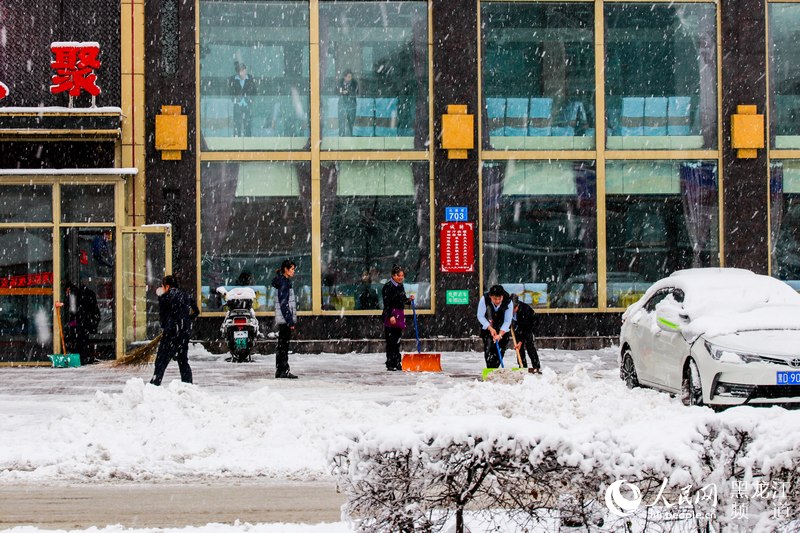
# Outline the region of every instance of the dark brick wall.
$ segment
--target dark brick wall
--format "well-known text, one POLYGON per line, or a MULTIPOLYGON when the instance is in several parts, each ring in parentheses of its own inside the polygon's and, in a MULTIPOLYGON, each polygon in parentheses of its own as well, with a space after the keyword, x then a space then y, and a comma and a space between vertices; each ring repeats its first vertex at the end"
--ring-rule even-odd
POLYGON ((177 68, 173 73, 164 69, 162 47, 174 42, 174 34, 169 33, 170 27, 162 16, 162 0, 147 0, 145 4, 145 18, 148 22, 145 29, 145 70, 147 83, 145 112, 146 116, 146 160, 147 200, 146 219, 148 223, 173 223, 173 271, 180 274, 186 286, 194 287, 196 282, 196 182, 195 79, 196 75, 194 42, 195 30, 195 3, 181 0, 172 3, 178 11, 177 44, 177 68), (179 161, 164 161, 154 145, 155 133, 155 117, 164 105, 179 105, 188 117, 188 149, 179 161))
POLYGON ((735 114, 737 104, 755 104, 759 113, 766 114, 766 33, 765 6, 763 0, 726 0, 721 3, 722 14, 721 33, 723 47, 721 59, 723 72, 721 81, 723 138, 722 142, 724 187, 723 193, 725 266, 747 268, 766 275, 768 267, 768 252, 767 237, 768 233, 767 204, 768 165, 766 150, 759 150, 756 159, 740 159, 736 157, 736 151, 730 148, 731 115, 735 114))

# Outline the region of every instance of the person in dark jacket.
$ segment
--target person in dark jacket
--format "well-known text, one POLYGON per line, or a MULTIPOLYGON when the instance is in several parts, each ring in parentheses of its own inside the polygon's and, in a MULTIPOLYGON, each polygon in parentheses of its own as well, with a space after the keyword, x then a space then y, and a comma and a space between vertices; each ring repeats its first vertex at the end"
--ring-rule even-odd
POLYGON ((272 281, 272 286, 276 289, 275 298, 275 324, 278 329, 278 343, 276 349, 276 378, 297 379, 297 376, 291 373, 288 359, 290 339, 296 327, 296 300, 291 281, 296 271, 296 264, 289 259, 283 261, 280 268, 276 271, 276 275, 272 281))
POLYGON ((477 317, 482 327, 481 334, 484 344, 484 355, 487 368, 498 368, 500 364, 500 354, 505 352, 510 337, 509 333, 513 316, 513 310, 510 296, 501 285, 493 285, 478 303, 477 317), (499 344, 500 353, 497 352, 499 344))
POLYGON ((352 136, 356 113, 357 104, 356 97, 358 90, 358 82, 354 79, 352 71, 347 69, 344 74, 338 85, 338 91, 340 96, 338 104, 338 114, 339 136, 352 136))
POLYGON ((407 297, 403 285, 405 274, 404 269, 400 266, 394 265, 391 271, 391 278, 384 286, 382 290, 384 331, 386 344, 386 367, 388 371, 402 371, 402 366, 400 350, 400 340, 405 324, 405 317, 404 310, 405 306, 411 303, 414 297, 407 297))
POLYGON ((69 352, 79 354, 82 366, 96 362, 89 339, 89 335, 97 332, 100 319, 100 312, 95 293, 85 285, 68 282, 65 287, 68 314, 65 339, 67 345, 66 347, 69 352))
POLYGON ((195 297, 187 291, 182 291, 185 298, 185 303, 188 313, 186 320, 185 328, 183 329, 181 341, 181 357, 188 361, 188 348, 193 330, 195 320, 200 314, 195 297))
POLYGON ((535 322, 535 312, 529 305, 524 302, 520 301, 518 295, 515 294, 511 296, 513 308, 513 315, 512 326, 517 341, 515 349, 519 351, 521 362, 523 367, 527 368, 526 354, 530 354, 531 367, 537 373, 541 372, 540 362, 535 344, 534 328, 535 322))
POLYGON ((188 351, 183 351, 183 340, 188 337, 187 331, 191 321, 190 316, 189 297, 179 288, 177 280, 174 276, 168 275, 163 278, 162 285, 157 291, 159 295, 159 312, 162 335, 158 348, 153 376, 150 383, 157 386, 161 384, 166 369, 172 359, 177 360, 182 383, 193 383, 192 372, 188 360, 188 351))
POLYGON ((229 83, 230 93, 233 98, 234 107, 233 111, 234 133, 234 137, 250 137, 252 134, 252 117, 253 97, 257 91, 256 85, 253 79, 247 75, 247 66, 243 63, 238 63, 235 65, 237 74, 232 77, 229 83))

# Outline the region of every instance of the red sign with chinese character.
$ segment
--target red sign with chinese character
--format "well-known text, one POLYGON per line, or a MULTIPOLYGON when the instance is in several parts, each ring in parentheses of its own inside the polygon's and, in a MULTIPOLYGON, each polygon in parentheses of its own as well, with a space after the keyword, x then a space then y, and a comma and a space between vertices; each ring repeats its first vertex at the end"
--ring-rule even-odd
POLYGON ((8 94, 8 88, 4 83, 0 82, 0 99, 5 98, 8 94))
POLYGON ((440 271, 445 272, 465 273, 474 271, 474 226, 472 222, 447 222, 441 224, 440 235, 440 271))
POLYGON ((97 83, 97 76, 93 71, 101 66, 99 59, 100 47, 97 42, 55 42, 50 44, 54 58, 50 67, 55 71, 50 88, 51 94, 57 94, 67 91, 70 97, 80 96, 82 89, 92 96, 97 96, 102 92, 97 83))
POLYGON ((52 286, 53 282, 53 272, 41 272, 39 273, 35 273, 19 275, 13 275, 0 278, 0 289, 6 289, 25 288, 39 286, 52 286))

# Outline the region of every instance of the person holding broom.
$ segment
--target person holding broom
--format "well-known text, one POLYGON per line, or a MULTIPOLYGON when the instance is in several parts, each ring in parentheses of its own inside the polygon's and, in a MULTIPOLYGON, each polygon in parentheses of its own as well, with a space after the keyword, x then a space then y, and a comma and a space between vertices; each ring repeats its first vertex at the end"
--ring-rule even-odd
POLYGON ((494 285, 489 290, 479 301, 477 313, 477 318, 482 327, 481 334, 484 344, 484 355, 487 368, 499 368, 501 354, 505 352, 510 337, 509 333, 513 317, 513 310, 510 296, 501 285, 494 285))
POLYGON ((156 356, 154 374, 149 384, 160 386, 166 369, 173 357, 177 361, 182 383, 193 383, 191 368, 188 361, 188 350, 184 351, 183 347, 184 339, 189 339, 187 331, 190 327, 191 320, 190 315, 189 296, 179 288, 177 280, 174 276, 168 275, 163 278, 162 285, 156 291, 159 296, 159 312, 162 335, 156 356))
POLYGON ((402 371, 402 366, 400 350, 400 340, 405 324, 405 317, 404 308, 414 300, 414 296, 407 297, 403 285, 405 274, 403 267, 394 264, 391 271, 391 279, 387 281, 382 290, 383 308, 384 333, 386 344, 386 367, 388 371, 402 371))
POLYGON ((526 353, 530 355, 531 367, 535 373, 541 373, 541 368, 537 350, 535 344, 534 329, 535 317, 535 313, 532 307, 519 299, 518 295, 514 294, 511 297, 513 305, 513 318, 512 325, 516 341, 515 348, 519 352, 522 367, 527 369, 526 353))

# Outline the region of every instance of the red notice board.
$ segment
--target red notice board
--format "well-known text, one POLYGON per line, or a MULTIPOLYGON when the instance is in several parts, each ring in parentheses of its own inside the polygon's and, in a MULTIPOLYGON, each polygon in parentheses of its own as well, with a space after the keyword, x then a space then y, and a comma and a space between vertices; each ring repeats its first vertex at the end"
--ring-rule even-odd
POLYGON ((474 222, 446 222, 441 224, 440 235, 440 268, 441 272, 465 273, 474 271, 474 222))

